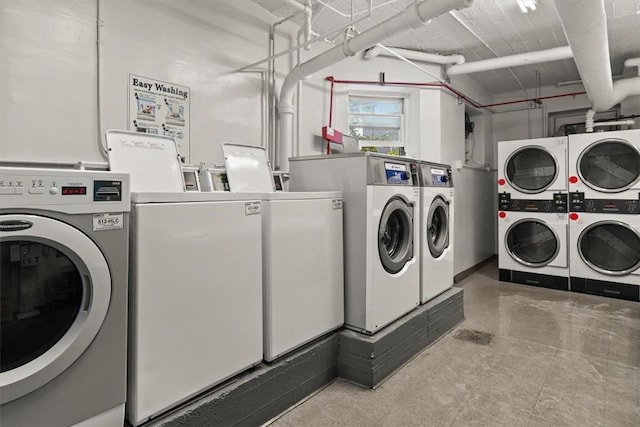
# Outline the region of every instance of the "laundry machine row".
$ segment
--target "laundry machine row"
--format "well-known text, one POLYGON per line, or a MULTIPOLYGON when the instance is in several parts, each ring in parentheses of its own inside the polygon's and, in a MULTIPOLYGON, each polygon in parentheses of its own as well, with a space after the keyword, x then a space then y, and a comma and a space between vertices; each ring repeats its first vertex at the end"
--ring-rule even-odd
POLYGON ((640 233, 638 229, 640 194, 640 130, 630 130, 571 135, 567 138, 552 138, 523 141, 499 142, 499 232, 499 267, 501 280, 556 288, 635 300, 639 300, 640 278, 640 233), (561 165, 563 157, 561 147, 566 139, 568 146, 565 157, 566 167, 561 165), (567 170, 563 181, 557 182, 556 171, 567 170))

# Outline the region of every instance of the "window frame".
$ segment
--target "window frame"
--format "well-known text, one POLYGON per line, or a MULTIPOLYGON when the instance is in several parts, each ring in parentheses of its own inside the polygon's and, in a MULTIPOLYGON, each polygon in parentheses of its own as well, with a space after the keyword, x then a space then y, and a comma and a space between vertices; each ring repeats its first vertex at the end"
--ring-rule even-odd
POLYGON ((400 119, 400 125, 398 130, 399 136, 399 140, 362 139, 357 136, 353 136, 358 139, 360 147, 398 147, 402 148, 406 151, 409 142, 406 133, 407 126, 406 124, 408 113, 408 108, 409 94, 396 92, 389 93, 380 91, 370 92, 350 91, 347 95, 347 126, 349 130, 349 136, 351 136, 351 127, 350 122, 352 116, 371 117, 392 117, 400 119), (357 98, 361 99, 366 98, 378 100, 399 100, 401 104, 402 113, 355 113, 351 112, 350 105, 352 98, 357 98))

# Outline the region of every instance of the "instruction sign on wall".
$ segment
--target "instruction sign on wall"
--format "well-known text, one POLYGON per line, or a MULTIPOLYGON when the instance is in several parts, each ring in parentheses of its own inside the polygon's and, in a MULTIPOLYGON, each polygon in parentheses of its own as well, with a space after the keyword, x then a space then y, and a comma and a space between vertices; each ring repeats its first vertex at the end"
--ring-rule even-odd
POLYGON ((185 157, 185 162, 190 163, 190 88, 179 85, 132 74, 129 74, 129 130, 148 134, 168 136, 175 139, 179 155, 185 157))

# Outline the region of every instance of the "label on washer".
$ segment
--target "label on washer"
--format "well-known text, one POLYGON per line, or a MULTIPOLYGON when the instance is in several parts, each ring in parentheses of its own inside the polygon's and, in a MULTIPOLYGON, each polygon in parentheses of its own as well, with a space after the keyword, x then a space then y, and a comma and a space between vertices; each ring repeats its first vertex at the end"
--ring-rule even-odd
POLYGON ((118 229, 123 229, 123 213, 116 214, 108 213, 101 213, 99 214, 93 214, 93 231, 102 231, 118 229))
POLYGON ((332 209, 334 210, 338 210, 342 209, 343 205, 343 201, 340 199, 335 199, 333 200, 332 201, 332 209))
POLYGON ((261 213, 261 204, 258 200, 253 202, 246 202, 245 205, 245 215, 247 216, 252 215, 256 215, 261 213))

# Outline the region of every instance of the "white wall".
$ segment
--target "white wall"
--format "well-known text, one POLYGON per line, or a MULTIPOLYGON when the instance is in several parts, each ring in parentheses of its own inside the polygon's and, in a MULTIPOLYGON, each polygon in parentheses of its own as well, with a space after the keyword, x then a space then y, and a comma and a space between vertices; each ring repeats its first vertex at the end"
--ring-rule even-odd
MULTIPOLYGON (((224 74, 267 56, 269 24, 276 19, 252 1, 222 1, 192 0, 179 2, 168 0, 101 0, 103 29, 102 54, 104 128, 127 129, 128 74, 132 73, 191 87, 191 153, 181 153, 194 162, 205 161, 222 162, 220 142, 231 141, 260 144, 262 135, 261 110, 262 83, 260 74, 224 74)), ((96 81, 96 0, 2 0, 0 11, 0 160, 104 161, 98 145, 96 81)), ((281 47, 289 47, 289 35, 280 33, 278 40, 281 47)), ((288 58, 282 58, 281 68, 288 64, 288 58)))

